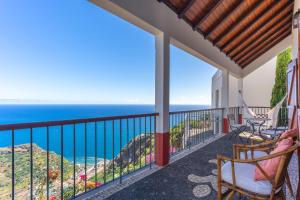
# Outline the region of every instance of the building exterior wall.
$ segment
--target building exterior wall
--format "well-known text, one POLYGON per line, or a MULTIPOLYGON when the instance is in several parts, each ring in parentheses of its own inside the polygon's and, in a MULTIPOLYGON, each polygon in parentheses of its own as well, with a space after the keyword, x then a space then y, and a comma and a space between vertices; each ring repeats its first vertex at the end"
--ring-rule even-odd
POLYGON ((214 75, 212 78, 212 87, 211 106, 212 108, 216 108, 221 107, 221 97, 222 81, 222 71, 220 70, 218 70, 214 75))
POLYGON ((257 69, 243 79, 243 96, 246 102, 249 106, 270 106, 270 102, 272 93, 272 89, 275 83, 276 60, 276 57, 275 57, 261 67, 257 69))
MULTIPOLYGON (((247 76, 243 78, 243 96, 246 103, 250 106, 270 106, 270 103, 272 91, 275 81, 276 57, 275 57, 251 73, 247 76)), ((238 105, 238 98, 239 100, 238 91, 238 79, 231 75, 229 75, 229 107, 234 107, 238 105)), ((218 70, 212 79, 212 103, 211 101, 212 108, 215 108, 216 102, 215 104, 216 98, 216 90, 219 90, 219 93, 222 93, 221 89, 222 81, 222 71, 218 70)), ((221 96, 219 96, 219 101, 222 102, 221 96)))

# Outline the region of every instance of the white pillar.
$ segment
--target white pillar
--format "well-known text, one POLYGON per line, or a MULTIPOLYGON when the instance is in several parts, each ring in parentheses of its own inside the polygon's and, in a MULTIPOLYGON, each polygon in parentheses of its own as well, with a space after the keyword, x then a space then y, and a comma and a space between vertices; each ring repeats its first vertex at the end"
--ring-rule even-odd
POLYGON ((228 133, 229 131, 229 125, 227 117, 229 104, 229 74, 228 70, 223 70, 222 73, 222 80, 221 97, 221 107, 225 109, 223 113, 222 126, 223 133, 228 133))
POLYGON ((169 125, 168 120, 169 114, 169 91, 170 69, 170 42, 169 36, 164 33, 160 33, 162 34, 156 35, 155 48, 156 46, 156 57, 155 80, 155 109, 159 114, 159 119, 157 125, 157 132, 164 133, 169 131, 169 125))
POLYGON ((243 78, 239 78, 238 81, 238 88, 237 86, 238 90, 238 94, 237 99, 238 97, 237 101, 238 103, 238 107, 241 107, 242 105, 242 101, 239 94, 240 92, 243 97, 243 78))
POLYGON ((239 99, 237 99, 238 105, 236 106, 240 107, 238 109, 237 122, 240 124, 244 123, 243 122, 243 108, 242 110, 243 105, 242 101, 241 96, 243 97, 243 78, 239 78, 238 81, 238 94, 237 98, 239 99))
POLYGON ((228 70, 223 70, 222 73, 222 81, 221 98, 221 107, 226 109, 226 114, 229 106, 229 74, 228 70))
POLYGON ((170 69, 170 39, 168 35, 164 33, 159 33, 161 34, 156 35, 155 45, 156 51, 156 57, 155 80, 155 109, 159 114, 157 122, 156 143, 156 165, 162 166, 168 164, 169 160, 169 91, 170 69))

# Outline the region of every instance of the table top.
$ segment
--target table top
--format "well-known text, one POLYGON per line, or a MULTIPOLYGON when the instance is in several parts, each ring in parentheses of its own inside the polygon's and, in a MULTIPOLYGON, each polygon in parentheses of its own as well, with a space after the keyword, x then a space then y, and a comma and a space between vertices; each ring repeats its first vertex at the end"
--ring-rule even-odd
POLYGON ((250 118, 244 118, 244 119, 252 121, 268 121, 272 119, 264 117, 256 118, 252 118, 254 117, 250 118))

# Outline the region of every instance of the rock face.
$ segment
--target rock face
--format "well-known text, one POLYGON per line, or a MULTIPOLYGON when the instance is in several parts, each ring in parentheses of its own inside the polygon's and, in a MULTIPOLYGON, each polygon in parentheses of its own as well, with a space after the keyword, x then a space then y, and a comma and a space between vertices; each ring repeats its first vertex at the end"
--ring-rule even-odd
MULTIPOLYGON (((126 168, 129 164, 138 164, 138 163, 142 158, 146 158, 146 155, 150 153, 151 136, 152 138, 152 144, 151 148, 153 153, 154 151, 154 147, 153 143, 154 139, 154 136, 149 134, 142 134, 133 139, 122 149, 120 153, 114 160, 114 164, 115 168, 118 167, 122 166, 122 168, 126 168)), ((112 168, 112 160, 107 167, 112 168)))

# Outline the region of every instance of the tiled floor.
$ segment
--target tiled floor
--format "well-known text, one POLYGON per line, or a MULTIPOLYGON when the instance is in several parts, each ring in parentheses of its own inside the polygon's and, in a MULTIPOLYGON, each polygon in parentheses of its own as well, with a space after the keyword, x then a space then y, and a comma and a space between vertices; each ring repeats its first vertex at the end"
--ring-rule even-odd
MULTIPOLYGON (((165 167, 145 177, 121 190, 117 192, 106 198, 110 200, 129 200, 151 199, 180 200, 184 199, 189 200, 195 199, 208 200, 212 200, 216 199, 217 192, 216 191, 216 166, 215 159, 217 154, 220 154, 228 156, 232 156, 232 140, 228 140, 228 136, 225 136, 203 147, 165 167)), ((294 186, 294 191, 296 190, 297 180, 296 181, 297 173, 296 167, 297 163, 295 155, 289 167, 290 175, 292 179, 292 183, 294 186)), ((92 199, 102 199, 101 195, 95 194, 92 199)), ((287 194, 288 199, 293 199, 289 194, 287 194)))

